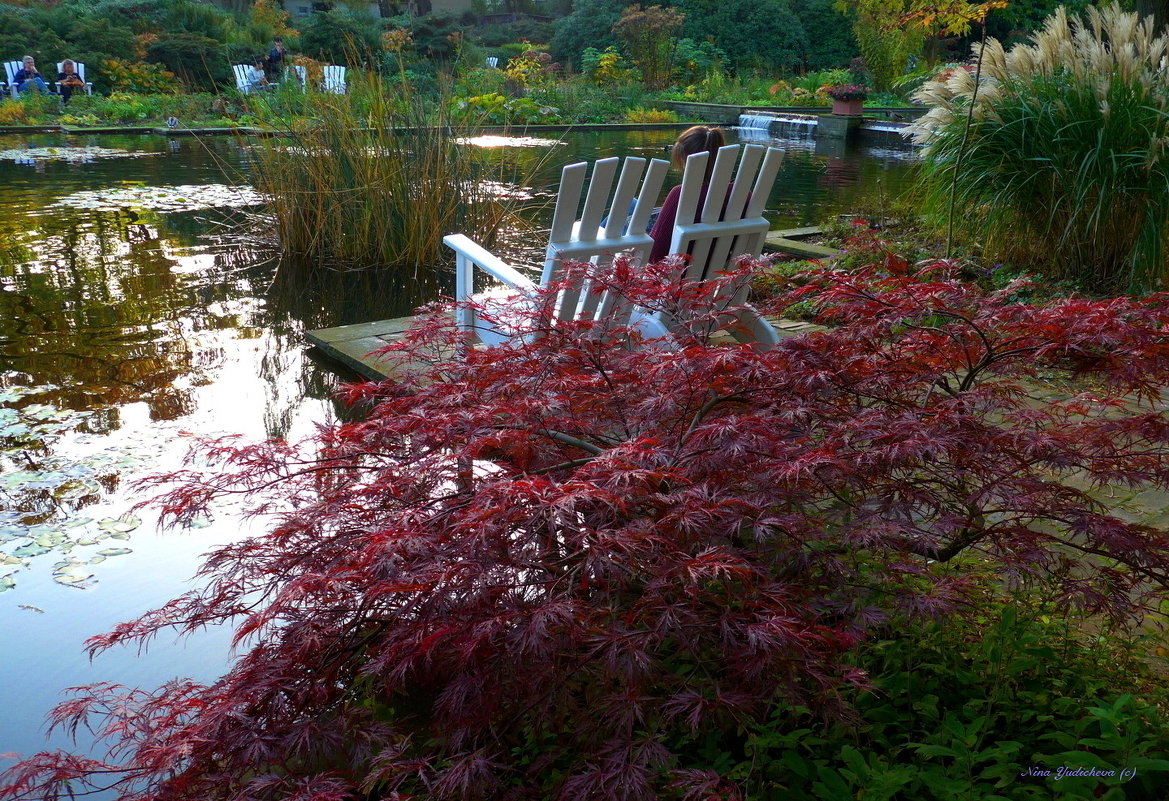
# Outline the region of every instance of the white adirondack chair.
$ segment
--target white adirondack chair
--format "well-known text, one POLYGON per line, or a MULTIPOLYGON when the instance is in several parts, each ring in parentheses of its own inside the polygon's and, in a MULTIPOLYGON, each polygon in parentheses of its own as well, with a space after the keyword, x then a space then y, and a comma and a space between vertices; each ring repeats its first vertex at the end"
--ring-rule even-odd
POLYGON ((492 68, 498 68, 499 58, 494 56, 490 57, 485 57, 485 66, 492 68))
MULTIPOLYGON (((596 161, 583 207, 580 200, 589 164, 582 162, 563 167, 542 276, 538 284, 462 234, 447 235, 442 241, 456 252, 456 299, 462 302, 470 300, 474 290, 474 269, 478 267, 509 288, 530 296, 538 286, 563 279, 563 260, 609 262, 618 254, 633 249, 645 258, 654 243, 645 230, 668 169, 668 161, 656 160, 628 157, 624 161, 612 200, 608 202, 621 159, 613 157, 596 161), (607 223, 601 228, 601 220, 607 217, 607 223)), ((590 293, 584 285, 562 293, 553 315, 558 319, 600 319, 604 315, 620 314, 627 319, 631 309, 618 307, 617 298, 590 293)), ((456 314, 459 325, 481 343, 492 344, 508 339, 512 334, 477 320, 473 309, 461 305, 456 314)), ((653 335, 661 335, 667 332, 655 330, 653 335)))
MULTIPOLYGON (((579 220, 577 216, 587 163, 572 164, 563 169, 542 276, 538 284, 461 234, 445 236, 443 242, 456 252, 456 300, 466 302, 473 297, 475 266, 480 268, 521 296, 508 302, 520 302, 538 287, 564 279, 563 261, 592 261, 604 265, 618 253, 634 249, 644 261, 654 242, 644 231, 665 176, 667 162, 652 160, 626 226, 627 214, 646 160, 627 157, 611 203, 606 204, 620 158, 597 161, 579 220), (604 229, 599 222, 610 211, 604 229)), ((736 145, 725 147, 718 154, 701 216, 698 207, 708 154, 691 155, 685 167, 677 220, 701 220, 697 223, 675 225, 671 253, 692 253, 688 276, 700 279, 712 276, 741 254, 759 255, 769 226, 762 212, 782 161, 783 151, 758 145, 748 145, 732 185, 731 175, 740 147, 736 145)), ((636 324, 647 338, 667 337, 683 323, 627 306, 609 293, 592 292, 584 281, 561 292, 551 313, 558 320, 608 320, 615 325, 636 324)), ((719 323, 739 339, 767 348, 779 341, 773 327, 750 307, 738 306, 738 312, 719 323)), ((477 320, 473 309, 461 304, 457 312, 457 324, 479 341, 489 345, 509 338, 510 332, 477 320)), ((738 304, 746 293, 746 287, 730 288, 722 301, 738 304)))
POLYGON ((347 90, 346 77, 347 68, 339 65, 327 65, 323 69, 322 91, 327 93, 340 94, 345 94, 347 90))
MULTIPOLYGON (((84 84, 84 90, 87 95, 92 95, 92 82, 86 81, 86 71, 84 62, 74 61, 75 70, 78 75, 84 84)), ((63 73, 63 62, 57 62, 57 74, 63 73)))
POLYGON ((6 84, 11 97, 15 98, 18 94, 15 79, 15 75, 22 67, 22 60, 4 61, 6 76, 6 84))
POLYGON ((307 86, 307 67, 300 65, 292 65, 286 69, 285 74, 286 81, 292 75, 302 90, 307 86))
MULTIPOLYGON (((703 184, 710 155, 706 151, 687 157, 669 253, 690 255, 684 278, 694 281, 704 280, 723 270, 741 256, 759 256, 771 225, 762 214, 783 161, 784 151, 750 143, 743 147, 739 160, 740 145, 726 145, 718 151, 704 199, 703 184)), ((760 347, 769 347, 779 342, 774 327, 745 302, 749 286, 725 287, 717 302, 738 308, 732 319, 724 320, 722 326, 740 341, 757 343, 760 347)), ((673 329, 680 321, 665 321, 673 329)))
POLYGON ((246 64, 236 64, 232 66, 233 73, 236 83, 236 88, 243 94, 249 94, 256 86, 251 80, 249 74, 250 65, 246 64))

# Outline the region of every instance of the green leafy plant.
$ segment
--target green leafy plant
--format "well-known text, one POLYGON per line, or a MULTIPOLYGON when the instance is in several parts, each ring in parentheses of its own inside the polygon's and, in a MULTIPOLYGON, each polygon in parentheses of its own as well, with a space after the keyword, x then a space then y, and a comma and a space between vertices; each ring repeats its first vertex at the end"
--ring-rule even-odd
POLYGON ((1112 798, 1152 798, 1169 770, 1164 754, 1169 747, 1169 698, 1154 666, 1143 659, 1156 639, 1149 633, 1099 633, 1096 621, 1060 616, 1045 604, 1027 600, 995 598, 989 591, 980 608, 968 620, 918 625, 877 638, 857 650, 855 666, 872 676, 873 689, 850 697, 858 716, 854 722, 823 726, 809 709, 778 704, 769 721, 751 728, 743 742, 693 740, 690 745, 694 766, 735 762, 728 775, 746 787, 746 798, 809 800, 862 797, 876 801, 942 801, 947 798, 986 801, 1047 801, 1058 790, 1060 799, 1092 799, 1112 787, 1112 798), (1075 767, 1095 768, 1107 776, 1075 776, 1075 767))

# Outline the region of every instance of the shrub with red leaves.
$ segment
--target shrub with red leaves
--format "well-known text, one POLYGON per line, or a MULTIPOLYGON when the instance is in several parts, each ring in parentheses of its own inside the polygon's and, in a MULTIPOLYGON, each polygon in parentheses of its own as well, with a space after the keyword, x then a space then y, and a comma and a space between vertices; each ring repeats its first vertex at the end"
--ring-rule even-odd
POLYGON ((178 522, 225 495, 246 492, 273 521, 268 534, 218 549, 204 566, 207 586, 91 642, 93 652, 159 633, 231 620, 248 649, 228 673, 209 687, 180 681, 150 693, 103 685, 84 689, 54 712, 56 725, 96 724, 113 747, 106 763, 55 753, 39 754, 6 771, 3 798, 50 797, 109 780, 126 799, 696 799, 737 797, 734 785, 709 768, 680 760, 677 746, 701 731, 727 732, 785 702, 839 714, 838 690, 867 680, 846 666, 846 651, 876 628, 919 616, 962 615, 977 577, 993 573, 1006 584, 1039 583, 1061 600, 1123 617, 1139 610, 1169 579, 1169 537, 1109 515, 1089 492, 1102 485, 1169 487, 1169 424, 1158 402, 1169 375, 1167 298, 1060 301, 1040 308, 1016 302, 1013 287, 989 295, 949 277, 939 262, 913 276, 822 272, 783 301, 815 301, 830 329, 786 340, 768 353, 703 340, 706 289, 676 286, 661 268, 636 274, 625 264, 598 280, 646 307, 690 307, 690 327, 669 347, 630 347, 590 325, 562 326, 454 361, 433 355, 458 343, 448 317, 431 312, 398 349, 415 370, 402 379, 350 387, 347 395, 369 412, 358 422, 325 428, 308 444, 206 444, 199 456, 221 466, 172 476, 164 512, 178 522))

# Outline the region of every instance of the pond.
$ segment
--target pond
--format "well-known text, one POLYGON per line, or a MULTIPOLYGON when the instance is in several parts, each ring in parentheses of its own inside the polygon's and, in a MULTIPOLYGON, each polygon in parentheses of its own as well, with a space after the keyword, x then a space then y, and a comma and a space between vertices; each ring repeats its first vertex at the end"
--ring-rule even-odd
MULTIPOLYGON (((189 433, 298 438, 339 413, 330 396, 340 379, 330 365, 315 362, 302 343, 304 330, 406 315, 430 290, 419 290, 410 276, 333 275, 318 283, 291 285, 233 234, 233 207, 255 202, 246 185, 247 145, 229 137, 204 140, 122 135, 84 138, 0 135, 0 430, 0 755, 27 754, 45 748, 44 715, 67 687, 103 680, 150 688, 178 675, 208 680, 222 671, 229 657, 228 632, 210 629, 183 641, 157 641, 144 657, 122 648, 88 661, 82 647, 84 640, 171 598, 187 588, 203 551, 247 532, 230 507, 184 533, 159 531, 149 510, 133 510, 143 478, 179 466, 189 433)), ((906 181, 913 155, 895 147, 818 152, 812 140, 781 141, 789 154, 769 206, 776 227, 814 224, 868 196, 898 194, 906 181)), ((662 155, 672 131, 564 135, 559 141, 512 141, 515 149, 540 148, 548 155, 542 180, 552 184, 562 164, 612 154, 662 155)))

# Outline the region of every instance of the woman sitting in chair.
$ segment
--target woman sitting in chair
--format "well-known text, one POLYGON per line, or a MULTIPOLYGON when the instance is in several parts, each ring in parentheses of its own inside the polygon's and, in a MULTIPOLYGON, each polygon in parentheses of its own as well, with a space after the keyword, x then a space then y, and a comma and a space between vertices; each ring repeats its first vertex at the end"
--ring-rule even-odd
MULTIPOLYGON (((700 125, 691 127, 679 135, 671 150, 671 162, 678 168, 684 168, 688 156, 705 151, 711 153, 706 168, 706 178, 703 185, 702 197, 705 198, 706 188, 713 169, 718 150, 726 144, 722 129, 700 125)), ((681 193, 680 184, 670 190, 649 232, 654 244, 649 255, 649 263, 658 262, 668 254, 681 193)), ((703 205, 700 199, 699 208, 703 205)))
POLYGON ((57 82, 60 94, 64 103, 68 103, 74 91, 78 89, 84 89, 85 83, 77 72, 75 62, 66 58, 61 64, 61 71, 58 73, 57 82))

